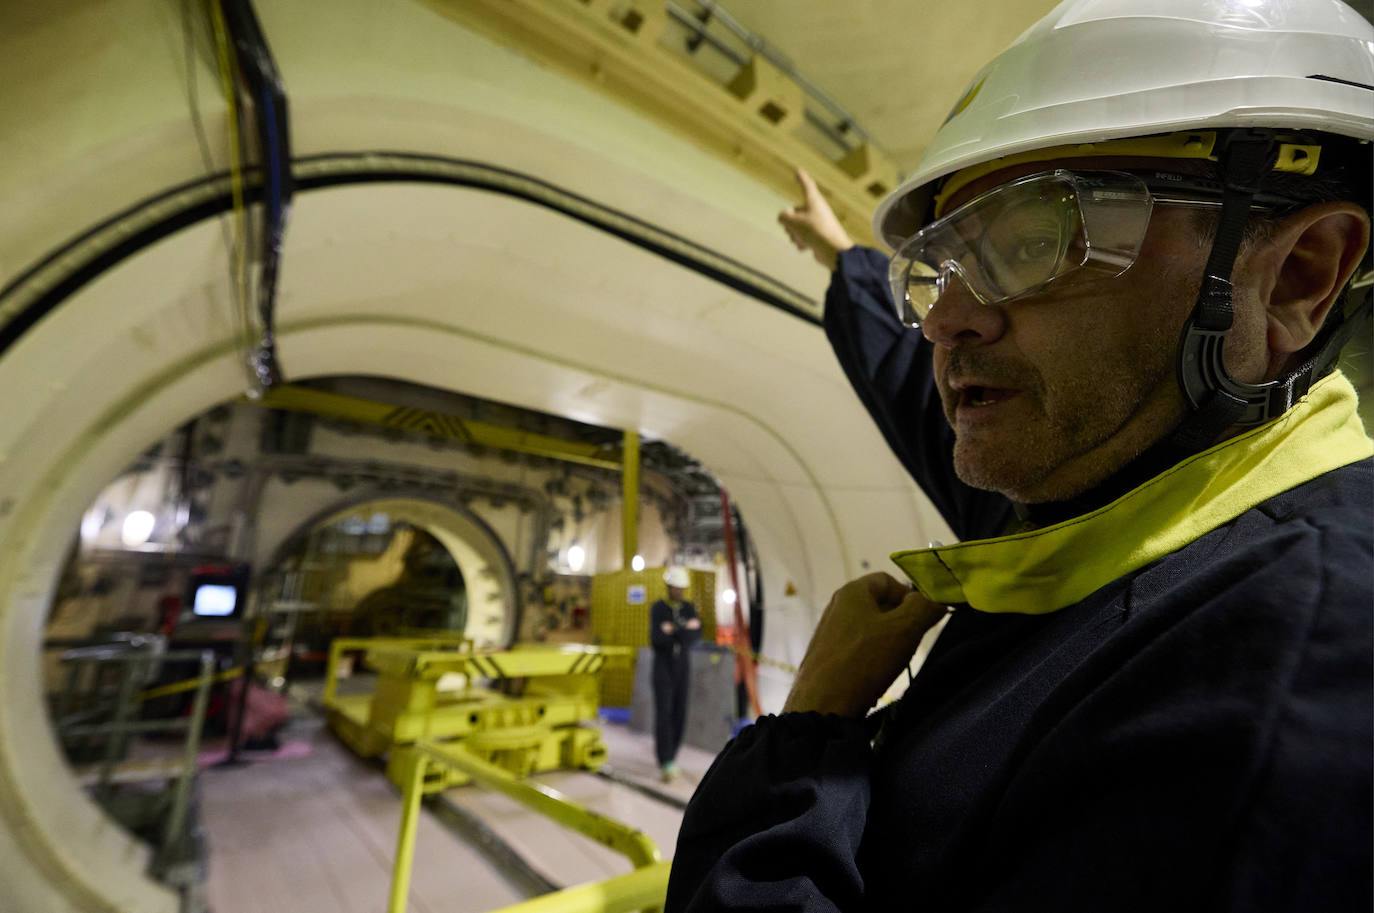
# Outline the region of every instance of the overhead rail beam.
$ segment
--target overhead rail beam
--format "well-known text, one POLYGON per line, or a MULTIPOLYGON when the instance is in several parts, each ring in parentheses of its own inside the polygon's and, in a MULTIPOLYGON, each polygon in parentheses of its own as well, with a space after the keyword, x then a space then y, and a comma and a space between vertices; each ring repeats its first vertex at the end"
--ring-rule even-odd
POLYGON ((294 385, 282 385, 245 401, 268 408, 306 413, 349 420, 509 451, 518 452, 619 471, 621 464, 619 453, 600 445, 533 433, 462 418, 451 414, 381 402, 294 385))
POLYGON ((761 55, 799 85, 809 98, 814 100, 832 116, 833 123, 808 111, 808 116, 819 127, 826 130, 835 140, 849 146, 856 145, 850 134, 878 149, 882 148, 849 112, 806 78, 787 57, 774 48, 762 37, 748 30, 714 0, 695 0, 695 5, 701 8, 701 14, 695 17, 671 0, 665 4, 668 14, 693 31, 701 38, 740 65, 747 63, 747 55, 738 53, 725 42, 710 33, 708 29, 710 21, 717 21, 736 36, 749 49, 761 55))
POLYGON ((897 165, 862 132, 849 114, 799 75, 789 61, 738 24, 712 2, 698 17, 665 0, 431 0, 431 5, 478 32, 594 88, 711 151, 787 198, 795 195, 794 168, 806 167, 827 195, 842 224, 856 240, 874 244, 868 219, 879 200, 898 185, 897 165), (745 57, 726 78, 697 62, 694 48, 707 41, 716 49, 725 43, 708 37, 707 26, 718 20, 747 45, 747 55, 726 51, 732 61, 745 57), (807 136, 808 96, 838 121, 822 130, 829 139, 820 145, 807 136), (685 28, 688 37, 675 41, 685 28), (839 149, 821 148, 839 143, 839 149))

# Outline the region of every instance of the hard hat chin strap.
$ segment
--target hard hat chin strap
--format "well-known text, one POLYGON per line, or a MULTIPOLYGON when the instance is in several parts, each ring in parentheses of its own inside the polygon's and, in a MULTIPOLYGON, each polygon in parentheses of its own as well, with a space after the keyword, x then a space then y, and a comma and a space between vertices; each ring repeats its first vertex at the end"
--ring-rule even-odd
POLYGON ((1233 287, 1230 277, 1243 237, 1253 199, 1264 176, 1272 169, 1279 150, 1272 131, 1235 129, 1225 134, 1219 154, 1224 190, 1221 215, 1196 304, 1181 334, 1177 364, 1179 384, 1193 410, 1172 434, 1170 442, 1183 453, 1195 453, 1211 445, 1228 428, 1234 425, 1255 425, 1271 420, 1289 409, 1332 364, 1358 321, 1340 321, 1335 314, 1321 334, 1304 351, 1305 358, 1299 368, 1276 380, 1259 384, 1244 383, 1231 377, 1223 362, 1223 343, 1233 323, 1233 287))

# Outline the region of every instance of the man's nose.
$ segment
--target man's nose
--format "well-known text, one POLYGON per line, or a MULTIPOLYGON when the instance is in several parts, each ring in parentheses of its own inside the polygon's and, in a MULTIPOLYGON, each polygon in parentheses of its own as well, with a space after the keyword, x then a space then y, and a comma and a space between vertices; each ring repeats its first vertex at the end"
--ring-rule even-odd
POLYGON ((1006 331, 1007 319, 1005 309, 999 304, 983 304, 971 292, 959 271, 947 265, 944 288, 926 316, 921 322, 921 329, 925 337, 933 343, 949 348, 965 347, 990 344, 1000 338, 1006 331))

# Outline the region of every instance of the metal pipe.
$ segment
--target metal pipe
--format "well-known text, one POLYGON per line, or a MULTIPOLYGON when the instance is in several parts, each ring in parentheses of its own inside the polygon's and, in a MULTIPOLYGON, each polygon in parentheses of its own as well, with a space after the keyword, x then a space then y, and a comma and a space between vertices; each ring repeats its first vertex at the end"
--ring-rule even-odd
POLYGON ((165 860, 173 847, 182 838, 191 783, 198 770, 198 753, 206 706, 211 685, 214 679, 214 653, 205 649, 200 656, 201 667, 198 686, 190 718, 190 724, 183 755, 181 772, 173 793, 173 801, 164 830, 161 852, 165 860))
POLYGON ((232 717, 228 735, 229 751, 228 757, 221 762, 221 766, 235 766, 241 763, 240 754, 243 740, 242 733, 247 707, 249 689, 252 685, 256 648, 256 638, 249 638, 246 645, 246 655, 242 664, 244 671, 238 680, 240 687, 235 703, 236 711, 232 717))
POLYGON ((707 32, 707 22, 717 20, 740 39, 748 48, 766 59, 800 86, 804 92, 834 116, 846 130, 851 130, 861 139, 875 148, 880 148, 850 113, 802 75, 791 61, 760 37, 743 26, 713 0, 697 0, 710 14, 705 23, 671 2, 665 4, 668 14, 741 65, 746 61, 737 53, 727 50, 724 43, 707 32))
POLYGON ((756 718, 762 716, 761 704, 758 698, 752 647, 749 638, 748 627, 743 618, 741 603, 741 592, 738 584, 737 559, 731 504, 727 491, 721 487, 721 506, 731 586, 735 594, 734 609, 737 684, 744 684, 749 697, 752 710, 756 718))
POLYGON ((707 28, 708 20, 704 22, 672 2, 664 4, 667 14, 694 33, 694 37, 710 45, 716 50, 736 64, 742 66, 747 62, 748 58, 733 49, 721 39, 710 33, 707 28))
POLYGON ((168 731, 188 726, 188 721, 184 719, 170 719, 166 720, 143 720, 127 722, 118 722, 65 726, 61 732, 63 739, 86 735, 106 734, 115 735, 168 731))
POLYGON ((139 663, 131 661, 122 667, 124 673, 120 686, 112 724, 96 727, 74 727, 69 732, 76 734, 86 729, 106 731, 110 734, 106 747, 100 770, 97 789, 102 793, 107 791, 118 757, 127 741, 126 735, 136 725, 127 722, 132 701, 135 678, 141 667, 139 663))
MULTIPOLYGON (((805 90, 810 86, 809 94, 838 119, 840 124, 838 128, 809 108, 804 110, 805 119, 843 150, 848 151, 854 143, 847 134, 850 130, 865 141, 869 141, 868 134, 860 128, 851 116, 808 83, 788 65, 779 67, 805 90)), ((669 2, 664 5, 669 16, 693 32, 695 37, 709 45, 737 66, 744 66, 748 61, 748 57, 731 48, 727 43, 709 32, 708 28, 709 18, 704 22, 673 3, 669 2)), ((777 55, 764 51, 759 51, 774 64, 778 65, 777 55)))

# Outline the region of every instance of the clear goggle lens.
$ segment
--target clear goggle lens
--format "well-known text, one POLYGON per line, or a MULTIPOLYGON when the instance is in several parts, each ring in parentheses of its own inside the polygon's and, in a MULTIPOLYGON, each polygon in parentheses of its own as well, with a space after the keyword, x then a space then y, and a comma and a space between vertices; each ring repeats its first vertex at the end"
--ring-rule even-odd
POLYGON ((1120 172, 1077 173, 1059 170, 1023 177, 990 190, 934 222, 901 245, 891 261, 889 277, 899 319, 913 327, 920 326, 956 274, 978 301, 992 305, 1032 294, 1068 274, 1086 269, 1101 277, 1119 276, 1136 260, 1152 209, 1152 196, 1143 178, 1120 172))

